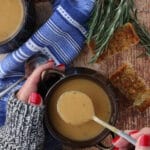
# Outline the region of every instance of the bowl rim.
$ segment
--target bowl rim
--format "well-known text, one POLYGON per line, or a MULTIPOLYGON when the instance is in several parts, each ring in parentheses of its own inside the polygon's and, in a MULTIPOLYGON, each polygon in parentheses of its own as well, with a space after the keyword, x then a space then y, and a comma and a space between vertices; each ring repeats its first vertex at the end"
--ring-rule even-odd
POLYGON ((102 130, 102 132, 97 136, 89 140, 83 141, 75 141, 63 136, 56 130, 55 129, 51 122, 51 121, 48 116, 48 106, 49 98, 53 93, 56 88, 57 88, 67 80, 72 79, 78 78, 80 77, 92 80, 103 88, 103 89, 107 94, 110 100, 111 106, 111 115, 109 121, 112 125, 114 125, 117 119, 118 109, 118 100, 114 91, 112 85, 109 80, 105 79, 104 75, 98 74, 101 78, 101 80, 97 79, 97 78, 94 74, 94 76, 86 74, 82 74, 82 73, 80 74, 75 74, 69 75, 64 78, 62 78, 58 81, 51 87, 49 89, 44 99, 46 107, 46 111, 44 119, 45 123, 46 126, 50 134, 56 139, 62 143, 70 146, 77 147, 81 147, 79 148, 91 146, 98 144, 101 141, 105 139, 110 133, 110 132, 112 132, 107 129, 102 130))
POLYGON ((26 21, 27 13, 27 1, 25 0, 21 0, 23 11, 23 17, 21 23, 16 31, 16 32, 11 35, 9 35, 11 36, 6 39, 2 41, 0 41, 0 46, 2 46, 8 43, 16 37, 17 37, 17 36, 20 32, 24 25, 26 21))

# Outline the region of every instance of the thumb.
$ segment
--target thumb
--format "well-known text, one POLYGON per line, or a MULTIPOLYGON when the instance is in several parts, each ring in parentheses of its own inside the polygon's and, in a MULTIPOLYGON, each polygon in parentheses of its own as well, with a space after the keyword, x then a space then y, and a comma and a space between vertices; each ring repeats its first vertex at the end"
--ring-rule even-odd
POLYGON ((136 149, 134 150, 150 150, 150 135, 143 135, 139 137, 136 145, 136 149))

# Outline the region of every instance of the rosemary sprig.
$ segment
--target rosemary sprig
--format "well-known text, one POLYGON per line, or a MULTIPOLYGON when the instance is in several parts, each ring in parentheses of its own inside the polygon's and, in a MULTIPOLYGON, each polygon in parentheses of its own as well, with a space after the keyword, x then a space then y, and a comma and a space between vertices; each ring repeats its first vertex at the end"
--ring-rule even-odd
POLYGON ((104 52, 111 38, 115 31, 118 27, 123 25, 126 21, 130 19, 130 12, 131 7, 128 3, 127 4, 128 0, 122 0, 118 1, 110 0, 97 0, 96 5, 95 11, 93 13, 92 21, 87 39, 87 43, 89 43, 92 38, 96 43, 95 55, 92 57, 90 62, 92 63, 96 61, 100 55, 104 52), (101 9, 101 10, 98 9, 102 8, 101 9))
POLYGON ((147 30, 145 26, 140 24, 135 18, 133 21, 132 19, 132 22, 137 33, 140 38, 140 42, 142 46, 143 45, 144 46, 146 50, 145 54, 148 56, 150 56, 150 34, 147 30))
POLYGON ((89 27, 90 29, 87 38, 87 44, 89 44, 91 40, 94 40, 96 44, 95 53, 96 54, 92 57, 90 62, 92 63, 96 61, 99 57, 106 49, 110 40, 112 37, 117 28, 128 22, 132 22, 135 28, 135 29, 141 40, 142 45, 144 45, 147 50, 147 55, 150 55, 150 44, 149 46, 150 40, 150 34, 138 23, 136 15, 136 11, 134 8, 134 1, 132 0, 97 0, 96 3, 94 11, 90 21, 89 22, 89 27))

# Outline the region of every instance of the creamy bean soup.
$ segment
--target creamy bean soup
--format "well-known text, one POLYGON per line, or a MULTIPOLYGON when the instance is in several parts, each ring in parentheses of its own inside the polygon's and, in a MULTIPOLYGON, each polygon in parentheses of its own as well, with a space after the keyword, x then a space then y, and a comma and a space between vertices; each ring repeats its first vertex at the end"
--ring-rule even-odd
POLYGON ((20 28, 23 21, 24 11, 23 7, 22 0, 0 0, 0 42, 2 42, 8 39, 14 35, 19 29, 20 28))
MULTIPOLYGON (((69 91, 79 91, 84 93, 88 95, 91 99, 93 103, 96 117, 99 117, 105 121, 109 121, 111 114, 111 106, 108 95, 107 94, 97 83, 91 80, 79 77, 80 78, 70 79, 68 80, 56 88, 50 98, 50 102, 48 107, 49 113, 49 118, 52 124, 52 125, 55 129, 58 132, 62 135, 72 140, 77 141, 85 141, 91 139, 95 137, 99 134, 104 130, 104 128, 93 121, 91 120, 81 125, 75 126, 64 122, 63 119, 61 119, 57 111, 57 102, 61 95, 66 92, 69 91)), ((72 106, 74 105, 76 104, 72 104, 72 106)))
POLYGON ((91 98, 86 94, 82 92, 78 91, 68 91, 66 92, 65 92, 60 96, 58 101, 57 104, 57 111, 61 118, 67 123, 73 125, 80 125, 86 122, 87 122, 92 119, 95 114, 95 112, 91 98))

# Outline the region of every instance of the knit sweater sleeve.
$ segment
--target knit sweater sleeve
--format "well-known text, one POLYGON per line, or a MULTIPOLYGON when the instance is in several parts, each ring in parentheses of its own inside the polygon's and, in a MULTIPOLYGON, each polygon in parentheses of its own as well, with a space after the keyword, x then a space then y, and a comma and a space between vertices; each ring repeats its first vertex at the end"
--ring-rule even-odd
POLYGON ((44 107, 42 106, 32 106, 28 104, 26 104, 16 98, 15 95, 12 95, 8 103, 7 109, 6 122, 4 127, 0 128, 0 149, 14 150, 42 150, 43 148, 44 138, 43 119, 44 107))

